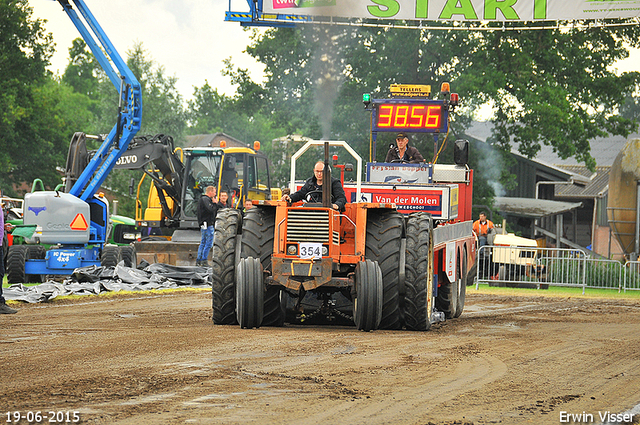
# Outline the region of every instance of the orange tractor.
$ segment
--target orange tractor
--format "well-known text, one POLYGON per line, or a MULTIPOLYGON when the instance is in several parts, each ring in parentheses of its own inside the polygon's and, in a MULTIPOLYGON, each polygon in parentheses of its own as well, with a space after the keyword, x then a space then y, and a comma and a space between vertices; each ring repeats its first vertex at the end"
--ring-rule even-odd
MULTIPOLYGON (((352 321, 359 330, 392 329, 427 330, 434 323, 448 317, 458 317, 462 312, 467 264, 472 264, 473 240, 470 221, 463 222, 449 216, 457 207, 458 186, 471 184, 466 180, 459 184, 431 182, 427 185, 412 185, 412 190, 440 193, 441 205, 448 204, 446 216, 434 219, 434 212, 414 211, 404 214, 399 205, 393 202, 368 202, 383 183, 361 182, 362 161, 352 148, 342 141, 310 141, 292 157, 292 176, 295 172, 295 160, 312 145, 323 145, 325 149, 324 185, 322 193, 292 205, 280 200, 260 200, 241 218, 237 211, 222 210, 217 218, 213 260, 213 321, 217 324, 239 324, 243 328, 256 328, 262 326, 281 326, 287 321, 307 322, 319 317, 352 321), (342 146, 357 160, 357 182, 344 190, 351 199, 342 212, 332 208, 329 160, 329 146, 342 146), (448 227, 447 234, 435 232, 434 227, 448 227)), ((467 166, 461 164, 460 173, 470 178, 467 166)), ((403 183, 393 182, 394 192, 400 189, 403 183)), ((297 188, 292 177, 291 190, 297 188)))

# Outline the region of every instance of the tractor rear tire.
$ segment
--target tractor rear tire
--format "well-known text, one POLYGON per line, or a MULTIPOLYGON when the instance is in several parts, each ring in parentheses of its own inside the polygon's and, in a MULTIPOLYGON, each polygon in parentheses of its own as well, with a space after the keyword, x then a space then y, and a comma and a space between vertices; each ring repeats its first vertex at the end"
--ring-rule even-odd
POLYGON ((101 262, 101 266, 106 267, 114 267, 122 260, 121 251, 119 246, 107 245, 109 246, 104 246, 100 258, 101 262))
POLYGON ((236 302, 237 319, 241 328, 260 328, 263 318, 264 294, 263 273, 261 264, 258 258, 249 257, 241 259, 237 267, 236 302))
POLYGON ((427 280, 430 279, 429 268, 432 260, 430 256, 431 222, 430 215, 423 213, 415 213, 408 218, 406 231, 407 239, 406 247, 405 296, 404 311, 405 325, 408 330, 419 331, 429 330, 431 326, 430 317, 432 306, 432 294, 427 291, 429 286, 427 280))
MULTIPOLYGON (((273 248, 275 229, 275 209, 255 207, 248 210, 243 220, 241 247, 241 257, 246 258, 251 257, 259 259, 263 269, 270 274, 272 271, 272 264, 271 257, 273 252, 273 248)), ((262 326, 283 326, 285 319, 285 313, 281 304, 280 292, 281 290, 279 286, 270 286, 267 290, 264 299, 264 317, 262 321, 262 326)))
POLYGON ((25 271, 25 266, 28 255, 28 245, 14 245, 9 248, 7 260, 7 279, 8 283, 29 283, 25 271))
POLYGON ((121 257, 124 262, 124 267, 135 268, 137 265, 137 254, 134 245, 126 245, 121 247, 120 245, 121 257))
POLYGON ((403 229, 403 219, 402 214, 395 211, 375 211, 369 210, 369 216, 367 220, 365 247, 365 258, 372 261, 377 261, 382 273, 383 285, 383 300, 382 317, 379 328, 395 330, 402 328, 402 321, 400 303, 400 290, 399 286, 400 270, 400 252, 403 229))
POLYGON ((355 270, 356 296, 354 302, 354 320, 357 330, 370 331, 378 329, 382 318, 383 302, 383 290, 382 273, 380 268, 377 263, 367 259, 358 263, 355 270))
POLYGON ((224 209, 217 215, 216 222, 212 261, 212 305, 213 313, 212 318, 215 325, 230 325, 237 324, 236 314, 235 283, 235 277, 236 243, 241 219, 239 211, 234 209, 224 209))

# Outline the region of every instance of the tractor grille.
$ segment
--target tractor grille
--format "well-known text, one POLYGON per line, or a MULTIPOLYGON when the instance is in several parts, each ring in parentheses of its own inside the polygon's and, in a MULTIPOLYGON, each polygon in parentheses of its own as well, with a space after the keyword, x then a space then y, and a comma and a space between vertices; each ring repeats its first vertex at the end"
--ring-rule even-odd
POLYGON ((287 240, 294 242, 304 242, 329 243, 329 216, 328 211, 318 210, 289 210, 287 222, 287 240))

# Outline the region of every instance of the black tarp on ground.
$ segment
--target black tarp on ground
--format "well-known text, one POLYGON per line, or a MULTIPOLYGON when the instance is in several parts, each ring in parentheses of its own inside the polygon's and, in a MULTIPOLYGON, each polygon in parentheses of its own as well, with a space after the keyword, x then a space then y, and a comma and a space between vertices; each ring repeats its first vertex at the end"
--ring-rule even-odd
POLYGON ((44 302, 59 296, 72 295, 84 295, 97 294, 109 291, 142 291, 183 287, 210 287, 211 269, 206 267, 184 266, 174 266, 158 263, 147 265, 140 265, 136 268, 125 267, 122 262, 115 267, 100 267, 92 266, 76 269, 73 274, 61 283, 50 280, 37 286, 25 286, 21 284, 14 284, 7 288, 3 288, 3 294, 6 300, 17 300, 32 303, 44 302))

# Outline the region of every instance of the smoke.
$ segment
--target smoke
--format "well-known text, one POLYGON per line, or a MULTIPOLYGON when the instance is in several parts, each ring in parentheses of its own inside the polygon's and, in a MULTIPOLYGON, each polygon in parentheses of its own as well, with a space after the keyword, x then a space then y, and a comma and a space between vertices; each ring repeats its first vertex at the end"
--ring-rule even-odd
POLYGON ((504 165, 501 151, 496 147, 488 143, 479 142, 476 147, 480 152, 480 160, 475 168, 479 174, 486 178, 487 183, 493 188, 496 197, 500 197, 505 196, 506 192, 500 181, 504 165))
POLYGON ((312 82, 314 93, 314 107, 320 122, 322 133, 322 138, 326 140, 331 138, 331 133, 335 102, 344 79, 341 68, 342 63, 340 43, 343 34, 334 33, 336 30, 328 26, 323 27, 314 27, 309 29, 313 34, 317 47, 312 59, 312 82))

